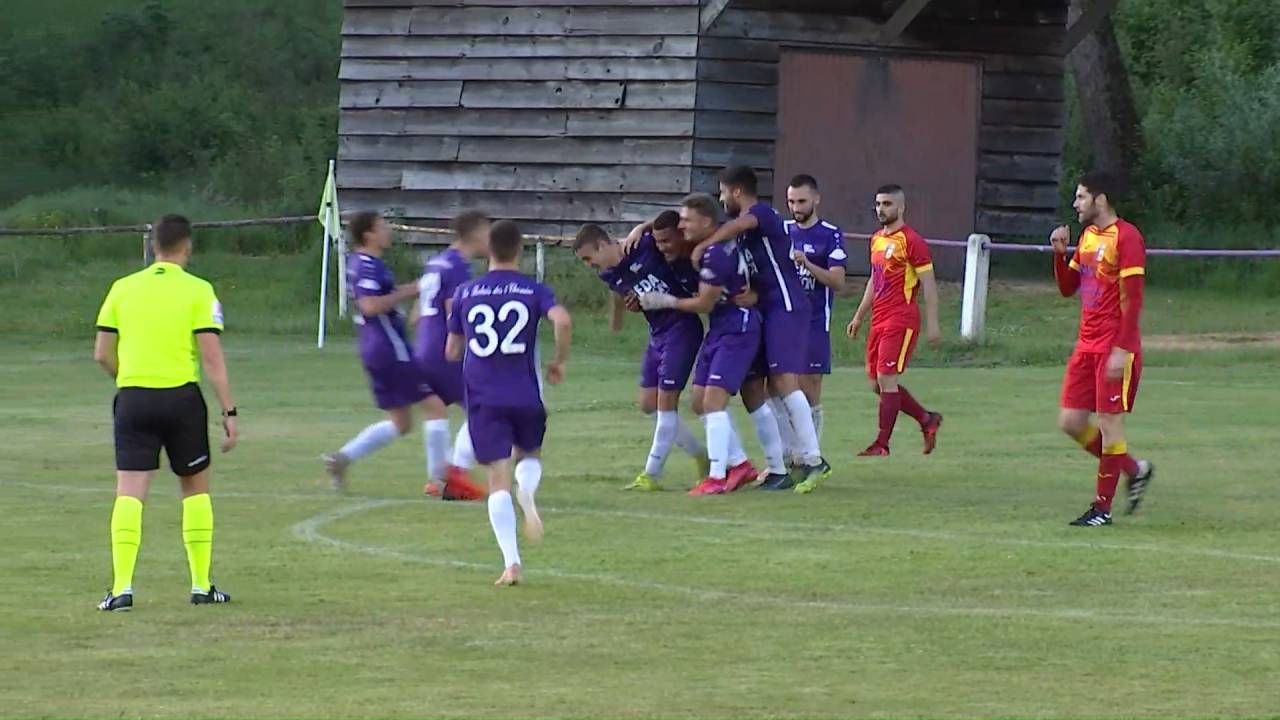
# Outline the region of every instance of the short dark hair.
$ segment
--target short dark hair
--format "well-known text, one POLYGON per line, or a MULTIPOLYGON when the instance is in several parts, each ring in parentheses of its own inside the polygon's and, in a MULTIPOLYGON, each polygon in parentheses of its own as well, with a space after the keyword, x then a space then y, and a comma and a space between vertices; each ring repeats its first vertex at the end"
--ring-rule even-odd
POLYGON ((349 223, 349 231, 352 243, 356 246, 364 246, 364 235, 371 231, 382 217, 381 213, 374 211, 361 211, 353 215, 349 223))
POLYGON ((185 217, 177 214, 167 214, 153 224, 151 234, 151 241, 153 249, 158 253, 168 253, 174 251, 185 241, 191 238, 192 232, 191 222, 185 217))
POLYGON ((744 165, 739 165, 726 168, 718 175, 721 183, 730 188, 736 188, 755 196, 758 192, 758 176, 751 167, 744 165))
POLYGON ((518 259, 523 243, 522 234, 515 222, 508 220, 502 220, 492 225, 490 237, 490 253, 493 258, 501 262, 510 262, 518 259))
POLYGON ((453 218, 450 224, 451 229, 460 238, 467 236, 482 226, 490 222, 489 218, 483 211, 473 209, 463 211, 453 218))
POLYGON ((611 239, 606 230, 598 224, 588 223, 583 225, 576 235, 572 248, 574 252, 576 252, 587 246, 598 247, 603 244, 611 243, 611 239))
POLYGON ((655 219, 652 226, 654 230, 664 230, 677 228, 679 223, 679 213, 672 210, 667 210, 660 213, 655 219))
POLYGON ((813 176, 806 174, 798 174, 791 179, 789 183, 789 187, 799 188, 802 187, 808 187, 816 191, 818 190, 818 182, 813 176))
POLYGON ((876 195, 885 194, 895 194, 905 196, 905 190, 899 185, 891 183, 880 186, 876 191, 876 195))
POLYGON ((1078 183, 1095 196, 1106 195, 1110 206, 1114 207, 1126 191, 1125 183, 1122 178, 1111 172, 1095 170, 1085 173, 1078 183))
POLYGON ((682 206, 698 213, 715 221, 719 219, 720 209, 720 205, 718 201, 710 195, 705 193, 695 193, 687 196, 682 200, 682 206))

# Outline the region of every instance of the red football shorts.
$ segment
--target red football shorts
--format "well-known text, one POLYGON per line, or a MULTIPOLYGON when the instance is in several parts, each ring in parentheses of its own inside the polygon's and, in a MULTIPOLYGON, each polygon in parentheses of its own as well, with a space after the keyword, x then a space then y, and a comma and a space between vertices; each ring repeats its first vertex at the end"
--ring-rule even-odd
POLYGON ((1064 377, 1061 396, 1061 407, 1108 414, 1132 413, 1138 390, 1142 368, 1142 354, 1129 354, 1127 363, 1121 377, 1112 380, 1105 375, 1109 353, 1100 353, 1075 351, 1069 359, 1064 377))
POLYGON ((906 370, 914 351, 919 332, 917 328, 903 327, 888 327, 878 328, 873 326, 868 339, 866 355, 866 368, 868 377, 874 380, 879 374, 901 374, 906 370))

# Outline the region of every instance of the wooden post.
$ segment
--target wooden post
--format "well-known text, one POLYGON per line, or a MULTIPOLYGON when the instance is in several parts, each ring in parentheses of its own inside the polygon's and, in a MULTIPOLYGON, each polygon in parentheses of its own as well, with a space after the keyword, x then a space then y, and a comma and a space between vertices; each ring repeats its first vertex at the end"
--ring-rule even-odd
POLYGON ((965 274, 960 332, 965 339, 974 342, 981 342, 985 327, 985 312, 988 288, 990 252, 988 246, 991 240, 987 235, 973 234, 968 237, 968 246, 966 254, 965 274))

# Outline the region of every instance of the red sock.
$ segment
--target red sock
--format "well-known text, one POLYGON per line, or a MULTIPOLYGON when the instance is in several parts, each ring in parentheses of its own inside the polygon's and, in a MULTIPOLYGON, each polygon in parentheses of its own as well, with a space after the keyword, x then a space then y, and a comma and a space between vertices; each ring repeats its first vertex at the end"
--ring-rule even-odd
POLYGON ((1124 474, 1130 478, 1136 477, 1139 471, 1138 463, 1131 455, 1127 454, 1117 456, 1118 467, 1124 474))
POLYGON ((1104 454, 1100 460, 1096 483, 1096 496, 1093 504, 1096 509, 1106 512, 1110 512, 1121 472, 1122 456, 1104 454))
POLYGON ((901 411, 914 419, 923 427, 928 420, 929 414, 927 410, 921 406, 905 387, 899 385, 898 390, 901 397, 901 411))
POLYGON ((887 448, 895 425, 897 416, 902 408, 901 392, 882 392, 880 393, 879 414, 879 433, 876 441, 877 445, 887 448))

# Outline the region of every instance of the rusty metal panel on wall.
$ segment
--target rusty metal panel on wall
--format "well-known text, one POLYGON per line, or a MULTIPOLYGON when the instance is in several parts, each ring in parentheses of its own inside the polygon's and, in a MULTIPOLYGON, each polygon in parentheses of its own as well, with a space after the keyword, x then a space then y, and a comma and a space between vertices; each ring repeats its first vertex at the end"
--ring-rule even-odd
MULTIPOLYGON (((802 172, 816 176, 821 186, 822 215, 853 233, 869 233, 878 227, 874 212, 874 190, 881 185, 895 182, 907 192, 907 222, 925 236, 963 239, 974 230, 982 65, 975 61, 881 53, 849 53, 785 50, 781 57, 774 190, 775 203, 782 207, 789 178, 802 172)), ((962 272, 963 254, 934 250, 940 276, 955 278, 962 272)), ((852 271, 866 272, 865 242, 851 244, 852 271)))

